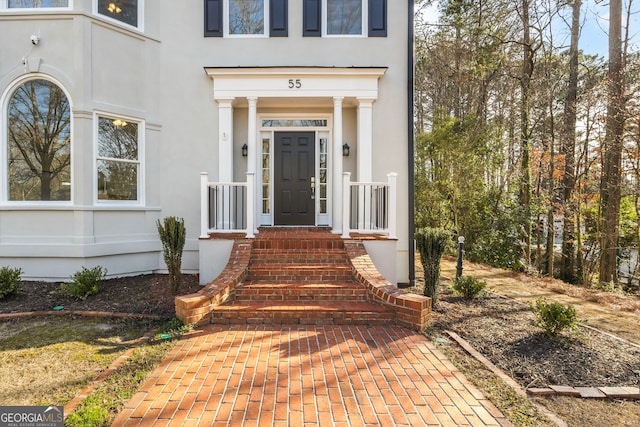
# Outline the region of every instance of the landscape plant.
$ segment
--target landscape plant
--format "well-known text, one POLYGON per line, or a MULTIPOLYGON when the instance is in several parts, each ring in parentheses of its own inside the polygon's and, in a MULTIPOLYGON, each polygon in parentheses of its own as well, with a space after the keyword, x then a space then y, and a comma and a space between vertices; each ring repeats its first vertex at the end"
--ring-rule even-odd
POLYGON ((473 277, 469 276, 459 276, 454 282, 452 288, 455 294, 463 297, 467 299, 473 299, 477 298, 483 294, 487 285, 486 282, 478 280, 473 277))
POLYGON ((577 316, 576 309, 572 306, 568 304, 567 305, 557 302, 548 302, 543 298, 538 298, 535 303, 529 304, 536 318, 535 325, 543 328, 548 336, 556 336, 566 329, 574 329, 577 325, 577 316))
POLYGON ((451 235, 446 229, 438 228, 425 227, 418 230, 416 234, 416 243, 419 251, 424 272, 424 295, 431 298, 434 305, 437 301, 438 295, 438 288, 440 284, 440 269, 441 259, 451 239, 451 235))
POLYGON ((0 269, 0 299, 13 294, 19 291, 22 278, 22 270, 19 268, 12 268, 5 266, 0 269))
POLYGON ((61 291, 67 295, 75 298, 84 299, 88 296, 95 294, 99 291, 99 285, 106 276, 107 270, 100 266, 96 266, 90 269, 84 267, 71 276, 72 282, 61 284, 61 291))
POLYGON ((176 295, 180 286, 181 280, 181 262, 186 236, 186 231, 183 219, 171 216, 165 218, 162 222, 158 219, 156 223, 163 249, 163 255, 169 274, 169 284, 172 294, 176 295))

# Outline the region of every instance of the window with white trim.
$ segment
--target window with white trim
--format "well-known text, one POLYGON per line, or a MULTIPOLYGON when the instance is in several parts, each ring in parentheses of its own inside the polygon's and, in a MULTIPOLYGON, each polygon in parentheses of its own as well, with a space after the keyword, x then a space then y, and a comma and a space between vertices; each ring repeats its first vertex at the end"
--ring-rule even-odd
POLYGON ((269 0, 226 0, 227 20, 227 34, 232 35, 265 35, 266 7, 269 0))
POLYGON ((365 15, 364 10, 366 7, 366 0, 326 0, 324 3, 324 13, 326 25, 326 35, 362 35, 365 27, 364 21, 365 15))
POLYGON ((35 9, 58 8, 71 8, 71 0, 6 0, 1 2, 0 1, 0 5, 4 6, 8 9, 35 9))
POLYGON ((95 13, 107 18, 135 28, 142 31, 143 27, 143 6, 144 0, 94 0, 95 13))
POLYGON ((26 81, 19 86, 9 98, 7 112, 7 142, 6 147, 7 201, 71 201, 71 108, 67 96, 59 86, 51 81, 40 78, 26 81))
POLYGON ((204 33, 205 37, 288 37, 288 0, 204 0, 205 29, 204 33))
POLYGON ((124 201, 140 201, 141 164, 140 155, 141 150, 140 133, 142 128, 141 123, 125 118, 97 115, 97 160, 96 164, 97 176, 97 200, 124 201))
POLYGON ((303 36, 308 37, 335 36, 345 37, 354 36, 387 37, 387 6, 388 0, 303 0, 303 36))

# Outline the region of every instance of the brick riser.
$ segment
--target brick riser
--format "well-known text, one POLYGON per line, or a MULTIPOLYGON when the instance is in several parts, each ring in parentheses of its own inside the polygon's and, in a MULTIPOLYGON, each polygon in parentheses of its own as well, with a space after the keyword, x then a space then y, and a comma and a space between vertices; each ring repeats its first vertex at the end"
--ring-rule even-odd
POLYGON ((254 281, 250 281, 236 288, 235 295, 237 301, 353 301, 367 301, 367 294, 366 290, 363 286, 353 282, 333 283, 282 283, 276 284, 268 282, 254 281))
POLYGON ((271 301, 236 301, 216 308, 211 314, 211 323, 234 324, 356 324, 379 325, 389 324, 394 318, 393 312, 378 305, 366 302, 325 302, 321 303, 313 302, 285 302, 278 304, 271 301))

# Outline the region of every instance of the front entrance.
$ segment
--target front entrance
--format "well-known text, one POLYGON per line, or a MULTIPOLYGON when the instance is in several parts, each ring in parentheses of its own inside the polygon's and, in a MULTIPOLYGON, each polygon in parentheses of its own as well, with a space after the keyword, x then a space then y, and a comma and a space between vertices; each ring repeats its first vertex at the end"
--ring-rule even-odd
POLYGON ((315 169, 315 132, 274 132, 274 225, 315 225, 315 179, 314 175, 315 169))

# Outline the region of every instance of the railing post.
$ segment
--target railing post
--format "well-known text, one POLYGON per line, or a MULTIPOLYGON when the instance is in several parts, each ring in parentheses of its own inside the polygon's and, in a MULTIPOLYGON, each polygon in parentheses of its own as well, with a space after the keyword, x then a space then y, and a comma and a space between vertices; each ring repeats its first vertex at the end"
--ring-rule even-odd
POLYGON ((388 179, 389 190, 388 213, 388 230, 390 239, 396 239, 397 237, 397 173, 390 173, 387 175, 388 179))
POLYGON ((341 237, 345 239, 350 238, 350 181, 351 172, 343 172, 343 189, 342 194, 343 198, 342 205, 342 233, 341 237))
POLYGON ((208 172, 200 172, 201 198, 201 229, 200 238, 208 238, 209 236, 208 232, 209 228, 208 222, 209 218, 208 183, 208 172))
POLYGON ((247 196, 246 228, 246 238, 254 238, 254 216, 255 218, 254 206, 255 196, 254 198, 255 176, 255 172, 247 172, 247 196))

